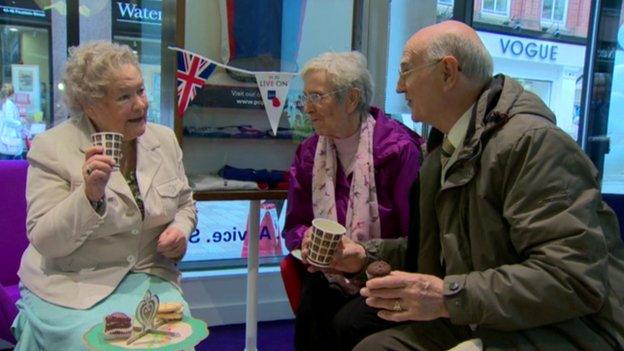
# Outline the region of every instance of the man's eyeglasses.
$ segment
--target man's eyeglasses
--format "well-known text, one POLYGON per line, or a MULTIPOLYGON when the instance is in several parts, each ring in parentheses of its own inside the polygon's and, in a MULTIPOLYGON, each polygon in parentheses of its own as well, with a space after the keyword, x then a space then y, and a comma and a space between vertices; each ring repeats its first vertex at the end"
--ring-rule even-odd
POLYGON ((330 95, 345 90, 343 89, 339 89, 341 90, 336 90, 325 93, 314 93, 304 94, 301 96, 301 100, 303 104, 308 103, 316 104, 320 102, 326 97, 330 95))
POLYGON ((418 70, 432 66, 437 64, 443 60, 443 58, 440 58, 436 60, 413 68, 405 70, 399 69, 399 81, 403 80, 411 73, 418 70))

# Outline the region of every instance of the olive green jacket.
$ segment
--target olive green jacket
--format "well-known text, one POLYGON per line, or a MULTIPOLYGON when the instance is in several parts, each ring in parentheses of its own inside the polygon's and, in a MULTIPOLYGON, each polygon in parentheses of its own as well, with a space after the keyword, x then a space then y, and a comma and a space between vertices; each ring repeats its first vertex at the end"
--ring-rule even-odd
POLYGON ((441 183, 440 148, 432 150, 422 166, 420 177, 420 235, 413 233, 408 241, 415 249, 407 251, 407 242, 401 239, 370 242, 367 248, 390 261, 393 268, 405 267, 406 261, 417 255, 418 272, 444 277, 445 300, 453 325, 471 326, 472 334, 483 339, 486 349, 557 349, 606 350, 622 348, 624 343, 624 251, 615 214, 602 200, 597 172, 591 162, 573 140, 554 124, 555 117, 539 98, 523 89, 516 81, 504 76, 496 76, 475 105, 465 141, 458 151, 457 161, 450 165, 445 178, 441 183))

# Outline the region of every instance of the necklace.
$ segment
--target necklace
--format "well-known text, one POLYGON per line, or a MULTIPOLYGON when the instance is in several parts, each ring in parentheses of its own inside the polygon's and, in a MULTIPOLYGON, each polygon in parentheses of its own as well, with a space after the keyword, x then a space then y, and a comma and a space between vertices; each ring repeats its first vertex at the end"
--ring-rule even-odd
POLYGON ((120 161, 120 169, 124 178, 129 179, 129 176, 134 172, 136 165, 136 144, 137 143, 133 142, 128 145, 122 153, 122 157, 120 161))

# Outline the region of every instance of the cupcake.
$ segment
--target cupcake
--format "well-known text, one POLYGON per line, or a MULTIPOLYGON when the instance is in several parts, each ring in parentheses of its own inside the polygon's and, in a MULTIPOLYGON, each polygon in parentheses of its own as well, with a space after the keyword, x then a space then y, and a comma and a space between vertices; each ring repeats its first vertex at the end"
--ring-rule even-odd
POLYGON ((386 262, 382 260, 378 260, 373 262, 368 265, 366 270, 366 274, 368 278, 369 279, 386 276, 387 275, 391 272, 391 268, 389 264, 386 262))
POLYGON ((120 312, 115 312, 110 314, 105 317, 105 322, 104 337, 108 340, 127 339, 131 336, 132 330, 132 325, 131 318, 124 313, 120 312))

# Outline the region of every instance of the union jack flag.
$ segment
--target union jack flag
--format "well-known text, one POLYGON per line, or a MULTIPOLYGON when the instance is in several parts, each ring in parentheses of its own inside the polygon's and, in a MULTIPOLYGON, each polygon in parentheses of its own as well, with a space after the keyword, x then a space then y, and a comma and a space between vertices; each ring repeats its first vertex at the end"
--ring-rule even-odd
POLYGON ((216 67, 216 64, 212 63, 207 59, 198 55, 184 51, 177 51, 177 60, 178 66, 176 75, 177 79, 178 111, 178 116, 182 117, 190 102, 194 98, 198 91, 204 84, 208 77, 212 74, 216 67))

